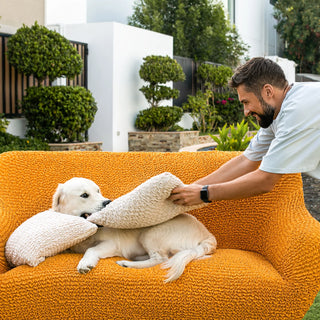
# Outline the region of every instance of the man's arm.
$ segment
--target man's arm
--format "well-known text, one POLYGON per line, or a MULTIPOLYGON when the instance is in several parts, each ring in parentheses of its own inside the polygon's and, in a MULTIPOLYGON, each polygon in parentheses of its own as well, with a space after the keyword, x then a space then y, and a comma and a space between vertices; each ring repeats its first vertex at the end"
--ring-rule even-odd
POLYGON ((231 159, 215 171, 207 176, 198 180, 193 183, 197 184, 206 185, 230 181, 234 179, 244 175, 257 169, 262 161, 252 161, 247 158, 242 154, 231 159))
POLYGON ((257 168, 260 163, 251 161, 242 155, 241 155, 231 160, 211 174, 187 186, 175 188, 172 192, 170 199, 179 204, 189 205, 199 204, 203 202, 200 198, 200 191, 203 185, 209 185, 208 189, 209 193, 209 200, 227 200, 236 199, 254 196, 271 191, 281 177, 281 174, 268 173, 257 168))

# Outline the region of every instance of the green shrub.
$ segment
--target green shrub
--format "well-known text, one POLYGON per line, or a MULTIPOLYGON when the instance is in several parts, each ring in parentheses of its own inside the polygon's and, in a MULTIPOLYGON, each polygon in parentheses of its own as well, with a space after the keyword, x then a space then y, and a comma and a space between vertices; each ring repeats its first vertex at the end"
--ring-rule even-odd
POLYGON ((175 124, 181 120, 183 114, 183 110, 179 107, 165 107, 159 106, 161 107, 152 107, 148 109, 141 110, 138 114, 135 122, 135 126, 140 129, 146 131, 170 131, 175 128, 175 124))
POLYGON ((166 131, 175 127, 175 124, 181 120, 183 113, 181 108, 168 106, 164 107, 159 105, 161 101, 179 97, 179 90, 163 85, 170 81, 181 81, 185 79, 185 75, 181 67, 176 60, 173 59, 168 56, 158 56, 152 55, 143 58, 144 62, 141 66, 139 72, 140 77, 148 83, 148 84, 139 89, 144 95, 150 107, 147 109, 140 111, 136 118, 135 125, 137 129, 148 131, 166 131))
POLYGON ((213 93, 210 89, 203 93, 200 89, 195 96, 189 95, 187 102, 183 104, 184 110, 188 111, 193 119, 194 120, 193 127, 195 130, 199 130, 202 133, 206 133, 214 131, 216 127, 217 123, 222 118, 218 114, 213 101, 213 93))
POLYGON ((27 135, 36 138, 49 142, 64 142, 85 141, 85 133, 91 125, 94 119, 95 114, 97 110, 96 103, 90 92, 82 87, 71 87, 57 86, 55 87, 31 87, 27 89, 27 94, 23 99, 21 105, 26 118, 28 120, 27 129, 27 135))
POLYGON ((6 132, 6 129, 9 123, 4 116, 4 114, 0 114, 0 132, 6 132))
POLYGON ((216 108, 218 114, 219 114, 220 118, 217 122, 217 127, 222 127, 225 123, 230 124, 241 122, 244 118, 243 107, 240 102, 236 94, 229 92, 224 93, 215 93, 214 97, 214 101, 216 108))
POLYGON ((152 85, 156 85, 159 83, 165 84, 169 81, 181 81, 185 79, 185 75, 182 68, 178 62, 174 59, 173 59, 168 56, 151 55, 143 58, 144 62, 141 66, 139 73, 140 77, 144 80, 148 82, 152 85))
POLYGON ((40 140, 31 138, 22 139, 18 137, 5 132, 0 132, 0 153, 16 150, 49 150, 49 148, 48 144, 40 140))
POLYGON ((209 89, 214 91, 227 85, 228 81, 228 80, 232 75, 232 69, 229 67, 223 65, 219 66, 216 66, 211 64, 203 63, 198 67, 197 74, 201 83, 204 87, 205 89, 209 89))
POLYGON ((244 120, 240 122, 242 123, 237 123, 237 126, 231 125, 228 128, 226 123, 221 130, 219 127, 219 137, 210 134, 211 137, 217 144, 216 150, 223 151, 242 151, 246 149, 249 143, 252 138, 247 136, 249 130, 248 125, 244 120))
POLYGON ((37 22, 33 26, 29 27, 25 25, 17 31, 14 35, 9 38, 7 53, 10 64, 16 68, 20 72, 28 76, 33 75, 41 82, 45 78, 48 76, 51 81, 59 77, 65 76, 72 79, 75 75, 80 74, 83 66, 83 63, 81 57, 76 50, 65 37, 54 31, 52 31, 43 26, 39 26, 37 22))

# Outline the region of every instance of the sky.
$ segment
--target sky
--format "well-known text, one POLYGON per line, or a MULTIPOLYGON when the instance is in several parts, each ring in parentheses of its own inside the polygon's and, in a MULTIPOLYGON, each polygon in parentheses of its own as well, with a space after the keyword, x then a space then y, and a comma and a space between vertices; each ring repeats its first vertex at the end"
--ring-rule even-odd
POLYGON ((82 23, 115 21, 120 23, 127 24, 127 18, 133 13, 132 7, 134 3, 134 0, 46 0, 46 25, 59 24, 75 24, 82 23))

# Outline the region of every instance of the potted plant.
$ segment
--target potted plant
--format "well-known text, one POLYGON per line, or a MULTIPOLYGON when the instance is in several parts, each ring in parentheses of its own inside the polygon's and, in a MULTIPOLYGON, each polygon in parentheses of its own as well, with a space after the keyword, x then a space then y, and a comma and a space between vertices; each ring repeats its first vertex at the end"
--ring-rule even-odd
MULTIPOLYGON (((166 106, 160 105, 162 101, 179 97, 179 90, 173 89, 165 84, 171 81, 181 81, 185 79, 185 75, 181 67, 175 59, 165 56, 150 55, 144 58, 144 63, 140 66, 139 74, 142 79, 147 82, 140 90, 144 95, 150 107, 142 110, 138 113, 135 123, 136 128, 146 132, 129 132, 129 151, 178 151, 181 147, 183 140, 189 140, 182 137, 183 133, 176 131, 180 129, 176 124, 181 120, 183 113, 182 108, 175 106, 166 106)), ((196 135, 194 132, 190 135, 196 135)), ((195 143, 192 140, 191 144, 195 143)))
MULTIPOLYGON (((44 79, 49 79, 50 82, 60 77, 65 77, 72 78, 81 73, 83 65, 82 59, 76 50, 65 37, 40 25, 36 22, 33 26, 29 27, 24 25, 8 40, 8 59, 11 65, 15 67, 18 71, 28 76, 32 75, 37 81, 37 86, 27 88, 26 93, 21 102, 21 107, 27 120, 27 135, 48 142, 50 146, 54 149, 53 143, 79 143, 87 140, 86 132, 93 122, 97 108, 96 103, 90 91, 82 87, 58 86, 48 87, 44 86, 44 79)), ((61 147, 64 150, 70 147, 61 147)), ((80 148, 71 146, 71 149, 80 148)))

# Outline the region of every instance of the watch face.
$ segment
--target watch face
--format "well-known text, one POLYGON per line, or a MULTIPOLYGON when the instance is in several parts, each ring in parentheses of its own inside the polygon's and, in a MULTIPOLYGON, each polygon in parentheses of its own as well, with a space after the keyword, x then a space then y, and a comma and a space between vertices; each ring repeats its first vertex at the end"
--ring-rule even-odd
POLYGON ((200 192, 200 197, 202 201, 207 202, 211 202, 209 201, 208 192, 208 187, 207 185, 203 187, 202 188, 200 192))

